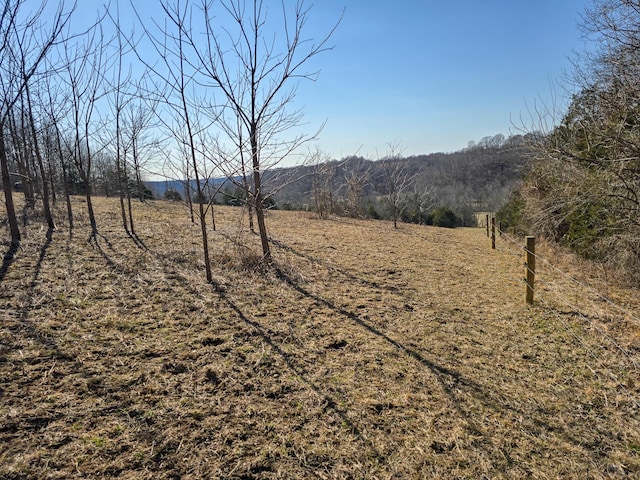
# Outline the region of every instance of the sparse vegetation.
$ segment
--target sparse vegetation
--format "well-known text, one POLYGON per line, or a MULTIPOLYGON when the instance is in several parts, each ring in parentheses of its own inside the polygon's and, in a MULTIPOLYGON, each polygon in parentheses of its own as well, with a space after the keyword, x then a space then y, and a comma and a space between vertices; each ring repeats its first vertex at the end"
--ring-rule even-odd
MULTIPOLYGON (((198 226, 190 222, 182 202, 133 202, 138 239, 128 236, 119 223, 117 198, 93 200, 101 235, 87 243, 91 225, 80 207, 71 239, 62 220, 50 242, 45 239, 37 222, 24 226, 21 247, 10 256, 10 231, 2 229, 3 266, 0 270, 0 472, 1 478, 125 478, 148 479, 191 478, 635 478, 640 476, 640 422, 638 408, 606 371, 618 372, 627 392, 638 398, 640 383, 637 370, 624 369, 620 351, 602 348, 600 335, 593 328, 582 333, 583 344, 574 341, 581 320, 571 313, 544 307, 525 308, 522 301, 521 262, 503 250, 491 251, 483 229, 446 230, 409 224, 392 230, 387 223, 350 219, 319 219, 314 213, 269 211, 275 269, 263 268, 259 238, 246 230, 243 208, 219 207, 217 230, 210 238, 214 285, 205 282, 198 226)), ((640 347, 639 326, 596 309, 584 312, 636 357, 640 347)), ((634 312, 640 307, 635 293, 609 286, 609 293, 634 312)), ((592 272, 588 264, 567 255, 563 265, 576 277, 592 272)), ((554 270, 540 272, 547 284, 565 281, 554 270)), ((540 255, 549 256, 547 244, 540 245, 540 255)))

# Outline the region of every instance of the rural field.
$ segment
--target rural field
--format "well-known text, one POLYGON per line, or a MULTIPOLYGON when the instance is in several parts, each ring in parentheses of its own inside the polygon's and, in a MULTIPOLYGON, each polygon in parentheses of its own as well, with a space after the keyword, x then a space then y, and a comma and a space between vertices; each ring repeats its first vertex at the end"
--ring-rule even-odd
POLYGON ((6 226, 2 229, 0 284, 0 479, 118 478, 123 479, 387 479, 640 478, 640 299, 637 291, 612 284, 601 269, 540 244, 536 299, 533 308, 524 304, 524 255, 520 242, 499 238, 494 251, 484 229, 446 229, 404 224, 396 231, 389 222, 335 218, 322 220, 307 212, 270 211, 267 219, 277 268, 260 268, 258 236, 249 233, 241 208, 216 209, 217 230, 210 239, 215 286, 205 282, 199 230, 182 204, 159 201, 134 204, 135 236, 123 231, 116 199, 95 199, 100 235, 88 242, 90 230, 81 198, 74 198, 76 225, 72 237, 58 210, 59 225, 49 242, 40 220, 22 226, 23 242, 12 257, 6 226), (594 286, 606 299, 575 282, 594 286))

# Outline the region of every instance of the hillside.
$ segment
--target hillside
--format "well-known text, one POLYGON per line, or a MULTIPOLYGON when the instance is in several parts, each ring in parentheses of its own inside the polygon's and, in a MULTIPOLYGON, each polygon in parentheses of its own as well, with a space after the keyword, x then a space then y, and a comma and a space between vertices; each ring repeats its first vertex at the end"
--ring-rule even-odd
MULTIPOLYGON (((438 206, 445 206, 452 209, 460 218, 463 223, 473 224, 476 212, 496 211, 505 204, 511 193, 521 182, 530 162, 530 158, 527 137, 516 135, 506 139, 501 135, 484 139, 478 144, 456 152, 427 154, 407 157, 398 156, 395 160, 403 169, 403 173, 408 180, 402 189, 401 197, 403 211, 410 212, 417 208, 426 211, 438 206)), ((383 198, 389 187, 383 162, 355 156, 316 164, 312 162, 293 167, 267 169, 263 174, 263 185, 268 195, 273 197, 275 208, 305 210, 315 208, 317 190, 320 184, 324 195, 331 197, 334 211, 360 217, 389 218, 390 214, 383 198), (349 203, 354 201, 348 182, 356 180, 359 185, 359 212, 349 212, 349 203)), ((222 177, 201 181, 207 197, 214 195, 217 203, 227 203, 243 196, 238 187, 241 183, 240 177, 234 177, 235 183, 222 177)), ((185 199, 185 182, 174 180, 144 182, 157 199, 162 198, 169 189, 176 191, 185 199)), ((195 180, 190 180, 191 194, 195 199, 195 180)), ((405 220, 418 223, 415 218, 405 220)))
POLYGON ((13 258, 8 253, 8 233, 3 229, 0 281, 0 477, 8 479, 121 478, 125 479, 288 478, 640 478, 640 325, 633 313, 640 310, 637 292, 609 285, 604 293, 623 309, 616 309, 589 290, 575 288, 573 279, 605 289, 602 272, 573 257, 538 246, 540 292, 535 307, 525 307, 520 240, 499 239, 494 251, 483 229, 446 229, 404 224, 396 231, 388 222, 333 218, 321 220, 306 212, 271 211, 267 219, 280 274, 262 270, 257 262, 258 238, 246 231, 242 209, 226 207, 217 211, 218 232, 211 239, 217 289, 205 283, 199 247, 199 227, 190 223, 182 204, 162 202, 135 203, 136 238, 122 232, 115 199, 95 199, 100 237, 88 243, 89 230, 80 198, 73 200, 78 224, 71 237, 62 222, 49 243, 39 222, 24 228, 24 240, 13 258), (561 270, 549 267, 542 259, 551 257, 561 270))
MULTIPOLYGON (((497 211, 507 200, 511 192, 520 184, 530 160, 529 137, 516 134, 506 139, 501 135, 485 138, 477 144, 456 152, 427 154, 407 157, 397 155, 393 161, 402 165, 409 181, 402 194, 409 210, 417 195, 422 198, 423 207, 446 206, 454 210, 461 218, 472 217, 475 211, 497 211)), ((379 197, 385 194, 389 187, 383 162, 355 156, 319 164, 291 168, 275 169, 264 174, 266 189, 275 193, 276 202, 280 205, 290 205, 294 208, 314 205, 314 184, 321 183, 337 203, 349 203, 349 181, 356 177, 360 182, 363 205, 373 206, 381 217, 388 217, 384 203, 379 201, 379 197)))

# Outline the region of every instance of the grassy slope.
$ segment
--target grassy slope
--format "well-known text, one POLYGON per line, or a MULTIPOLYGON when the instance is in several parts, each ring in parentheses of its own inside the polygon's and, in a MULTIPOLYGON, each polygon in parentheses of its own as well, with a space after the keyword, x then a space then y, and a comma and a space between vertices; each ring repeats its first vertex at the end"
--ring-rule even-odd
MULTIPOLYGON (((638 399, 639 374, 615 348, 603 348, 603 335, 580 317, 542 306, 530 309, 523 306, 522 267, 518 251, 502 241, 494 252, 482 230, 447 230, 405 224, 395 232, 388 223, 340 219, 319 220, 306 213, 272 212, 268 220, 281 275, 255 269, 256 238, 239 228, 243 222, 238 209, 219 210, 212 247, 218 290, 204 283, 197 226, 190 224, 182 206, 160 202, 136 206, 138 242, 122 232, 114 200, 97 200, 100 237, 90 244, 81 202, 75 204, 79 225, 71 239, 62 225, 48 244, 40 225, 29 225, 22 245, 0 282, 0 477, 5 478, 523 478, 609 478, 640 477, 640 418, 630 395, 638 399), (611 379, 613 371, 624 389, 611 379)), ((634 325, 592 306, 585 313, 638 358, 640 335, 634 325)), ((547 291, 564 282, 550 271, 541 275, 547 291)), ((634 300, 627 292, 615 290, 621 302, 634 300)))

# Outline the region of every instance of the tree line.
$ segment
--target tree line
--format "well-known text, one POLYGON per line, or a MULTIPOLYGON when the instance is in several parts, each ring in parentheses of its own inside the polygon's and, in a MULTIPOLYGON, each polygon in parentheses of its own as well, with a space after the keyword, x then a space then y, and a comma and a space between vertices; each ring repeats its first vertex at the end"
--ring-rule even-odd
POLYGON ((468 144, 467 148, 451 153, 441 153, 404 157, 397 145, 391 145, 388 154, 376 161, 355 156, 334 160, 326 159, 318 152, 315 160, 308 165, 294 169, 279 169, 267 173, 265 180, 274 187, 277 208, 314 210, 319 216, 338 215, 391 220, 396 227, 398 222, 405 222, 449 227, 464 226, 476 226, 476 212, 496 211, 508 200, 511 192, 519 186, 531 156, 531 134, 506 136, 498 134, 468 144), (294 175, 299 179, 295 182, 288 182, 294 175))
POLYGON ((569 87, 575 92, 559 123, 535 142, 535 160, 521 187, 501 211, 501 218, 514 229, 544 236, 567 246, 585 257, 607 264, 626 278, 637 282, 640 276, 640 129, 640 0, 596 0, 583 14, 581 26, 592 47, 577 57, 569 81, 569 87))
POLYGON ((71 194, 83 194, 94 240, 99 232, 91 198, 97 193, 119 196, 122 225, 127 234, 136 235, 130 199, 150 196, 142 180, 152 159, 161 160, 166 177, 180 178, 196 190, 188 193, 191 219, 200 224, 207 281, 212 282, 206 215, 213 214, 211 203, 202 201, 210 192, 209 178, 231 178, 242 190, 252 229, 255 223, 260 236, 264 263, 272 262, 264 211, 267 197, 262 182, 263 174, 316 136, 299 132, 303 113, 292 107, 297 82, 317 78, 318 72, 307 66, 315 57, 331 49, 328 41, 340 22, 340 11, 322 38, 310 39, 305 36, 311 10, 302 0, 282 4, 280 10, 270 10, 264 0, 159 0, 151 18, 136 10, 133 2, 127 3, 129 10, 123 15, 118 1, 103 7, 89 25, 78 13, 78 4, 64 1, 3 0, 0 4, 0 167, 12 250, 16 249, 21 239, 13 190, 20 189, 25 195, 25 214, 42 208, 50 236, 57 229, 51 205, 63 197, 67 206, 66 219, 70 229, 74 228, 71 194), (122 21, 122 17, 133 17, 133 25, 122 21))

